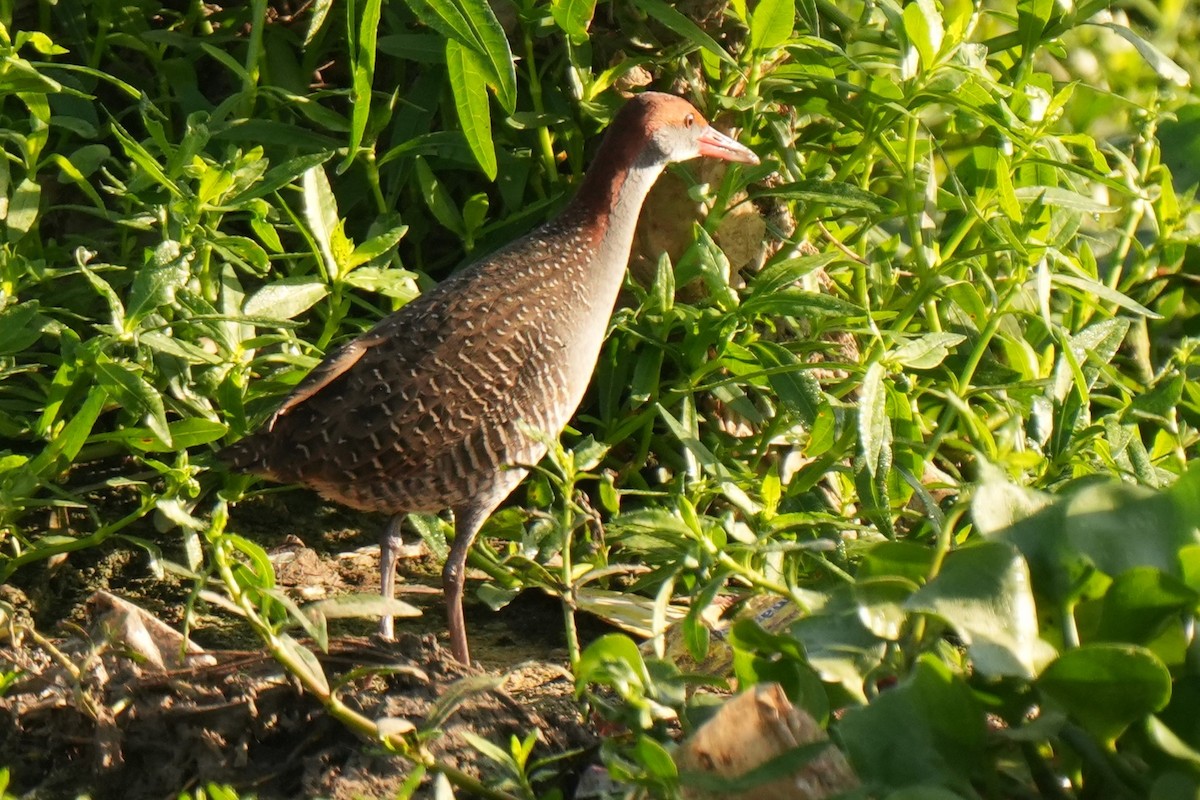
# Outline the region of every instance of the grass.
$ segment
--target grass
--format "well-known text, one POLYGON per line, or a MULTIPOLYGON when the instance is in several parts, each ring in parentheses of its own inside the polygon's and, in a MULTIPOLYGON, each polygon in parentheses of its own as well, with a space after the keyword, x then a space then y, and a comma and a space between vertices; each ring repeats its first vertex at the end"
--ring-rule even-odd
MULTIPOLYGON (((3 240, 0 244, 0 579, 18 581, 32 565, 84 548, 138 546, 226 599, 305 685, 342 713, 311 653, 285 630, 301 623, 319 645, 326 631, 276 592, 260 546, 224 526, 224 502, 258 488, 214 467, 214 448, 253 429, 323 354, 454 269, 552 216, 585 169, 590 143, 644 73, 660 88, 682 86, 763 158, 762 167, 712 174, 680 169, 682 191, 708 211, 672 234, 672 257, 650 253, 614 319, 590 397, 557 451, 487 528, 475 559, 495 577, 482 593, 495 604, 532 585, 562 597, 569 631, 575 609, 597 608, 652 634, 660 657, 674 608, 686 653, 700 663, 714 643, 701 611, 718 596, 780 595, 801 612, 780 630, 740 618, 728 640, 739 687, 772 680, 833 733, 873 794, 940 788, 948 796, 1184 796, 1200 787, 1200 739, 1193 730, 1197 569, 1197 265, 1195 39, 1200 20, 1185 4, 915 3, 734 2, 699 22, 658 0, 619 4, 517 1, 501 19, 478 0, 270 6, 57 3, 0 4, 3 240), (598 541, 584 531, 595 510, 605 527, 598 541)), ((624 726, 603 750, 614 774, 653 796, 669 796, 680 780, 663 748, 678 720, 688 732, 705 714, 689 689, 731 676, 688 674, 617 637, 571 648, 581 694, 624 726)), ((531 797, 523 742, 509 751, 512 791, 531 797)))

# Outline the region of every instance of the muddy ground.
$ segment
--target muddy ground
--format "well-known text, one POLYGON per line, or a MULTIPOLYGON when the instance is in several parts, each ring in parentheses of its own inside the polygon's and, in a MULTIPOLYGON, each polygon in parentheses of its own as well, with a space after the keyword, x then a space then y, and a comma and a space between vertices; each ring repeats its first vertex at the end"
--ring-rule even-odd
MULTIPOLYGON (((332 797, 349 798, 394 797, 414 765, 360 738, 335 721, 260 649, 253 634, 226 614, 202 604, 190 620, 193 638, 211 657, 160 670, 96 623, 102 601, 87 602, 101 589, 129 601, 176 630, 182 630, 190 583, 152 576, 145 553, 118 542, 23 570, 0 594, 40 634, 0 640, 0 674, 18 669, 21 674, 0 698, 0 764, 12 770, 10 791, 38 797, 165 798, 209 782, 226 783, 260 798, 332 797)), ((526 592, 498 613, 469 598, 466 613, 475 666, 462 668, 447 653, 438 562, 427 554, 401 560, 399 597, 423 609, 419 618, 397 620, 398 641, 386 644, 373 637, 373 620, 331 620, 333 642, 320 661, 331 679, 365 665, 382 671, 357 677, 342 694, 349 705, 370 718, 398 717, 428 728, 427 748, 434 758, 493 782, 500 771, 462 736, 468 730, 507 749, 510 737, 539 733, 535 757, 567 754, 556 780, 565 789, 588 759, 597 739, 573 697, 559 603, 537 592, 526 592), (448 718, 425 726, 434 703, 460 691, 463 697, 448 718)), ((306 492, 292 491, 238 505, 229 527, 270 549, 280 584, 304 601, 349 591, 378 591, 378 537, 385 519, 328 505, 306 492)), ((601 624, 584 624, 584 637, 604 632, 601 624)), ((418 796, 432 796, 428 778, 418 796)), ((164 558, 178 559, 164 543, 164 558)))

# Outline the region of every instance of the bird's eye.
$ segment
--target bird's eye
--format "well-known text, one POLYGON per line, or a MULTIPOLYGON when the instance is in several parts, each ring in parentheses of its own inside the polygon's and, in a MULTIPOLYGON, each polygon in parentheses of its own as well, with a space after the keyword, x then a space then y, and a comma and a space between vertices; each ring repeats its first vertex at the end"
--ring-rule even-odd
POLYGON ((684 119, 684 125, 686 128, 690 128, 694 126, 695 119, 693 114, 688 114, 684 119))

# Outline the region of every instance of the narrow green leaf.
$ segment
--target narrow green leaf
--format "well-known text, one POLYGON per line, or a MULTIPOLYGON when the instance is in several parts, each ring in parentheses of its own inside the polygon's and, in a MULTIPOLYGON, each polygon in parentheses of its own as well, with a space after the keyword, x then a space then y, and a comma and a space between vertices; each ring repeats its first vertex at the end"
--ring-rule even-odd
POLYGON ((310 6, 309 15, 309 24, 305 34, 304 43, 305 49, 309 46, 324 26, 324 24, 333 5, 333 0, 315 0, 310 6))
POLYGON ((480 57, 483 73, 488 77, 487 84, 493 88, 500 106, 510 115, 516 110, 517 93, 514 60, 506 35, 487 0, 454 0, 459 4, 463 14, 473 31, 473 42, 468 42, 480 57))
POLYGON ((1190 86, 1190 74, 1154 45, 1124 25, 1106 21, 1092 23, 1109 29, 1133 45, 1142 57, 1160 77, 1181 87, 1190 86))
POLYGON ((807 180, 784 184, 766 189, 757 189, 752 192, 753 197, 777 196, 804 201, 810 205, 818 205, 876 213, 891 213, 896 207, 894 202, 847 183, 816 180, 807 180))
POLYGON ((858 420, 859 444, 867 469, 871 475, 875 475, 887 436, 886 389, 884 385, 885 371, 881 363, 876 362, 869 365, 863 380, 858 408, 858 420))
POLYGON ((310 232, 318 248, 325 271, 331 281, 338 279, 340 275, 339 267, 331 247, 335 231, 338 227, 339 219, 336 199, 323 169, 319 166, 313 166, 303 173, 304 216, 310 232))
POLYGON ((118 122, 111 122, 113 132, 128 157, 151 179, 169 191, 175 197, 180 198, 184 196, 184 192, 168 177, 159 164, 141 144, 134 139, 118 122))
MULTIPOLYGON (((490 114, 484 80, 484 67, 479 56, 471 49, 452 39, 446 41, 447 66, 457 113, 466 140, 478 164, 490 181, 498 175, 498 164, 491 132, 490 114)), ((461 219, 458 226, 461 232, 461 219)))
POLYGON ((424 158, 418 156, 414 161, 415 170, 422 193, 427 205, 439 223, 448 229, 460 235, 464 234, 461 216, 448 191, 428 165, 424 158))
POLYGON ((1098 299, 1151 319, 1162 319, 1161 315, 1149 309, 1122 293, 1099 281, 1075 275, 1062 273, 1053 273, 1051 277, 1051 283, 1068 286, 1081 290, 1086 298, 1093 296, 1098 299))
POLYGON ((728 64, 737 66, 736 60, 710 36, 672 6, 660 0, 635 0, 635 4, 646 13, 696 47, 702 48, 728 64))
MULTIPOLYGON (((364 136, 371 109, 373 80, 375 68, 377 35, 381 12, 382 0, 366 0, 358 29, 357 47, 352 67, 353 84, 351 102, 351 127, 346 156, 342 163, 340 171, 344 171, 356 158, 364 136)), ((352 10, 355 6, 351 4, 347 7, 352 10)))
POLYGON ((145 380, 139 372, 122 362, 116 362, 102 356, 98 358, 94 366, 94 371, 100 385, 117 399, 125 409, 146 422, 148 428, 160 441, 166 447, 172 447, 171 433, 167 423, 162 398, 158 391, 145 380))

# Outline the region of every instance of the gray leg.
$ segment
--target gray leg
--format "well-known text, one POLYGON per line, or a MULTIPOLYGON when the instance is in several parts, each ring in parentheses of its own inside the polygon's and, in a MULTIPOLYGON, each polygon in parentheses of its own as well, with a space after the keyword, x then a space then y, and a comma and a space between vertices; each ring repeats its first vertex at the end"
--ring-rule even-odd
POLYGON ((469 508, 455 509, 455 538, 443 571, 443 586, 447 607, 448 627, 452 652, 456 660, 465 665, 470 665, 469 651, 462 606, 465 577, 465 567, 469 550, 489 511, 469 508))
MULTIPOLYGON (((381 594, 387 601, 394 599, 396 564, 403 545, 402 532, 402 524, 405 514, 396 514, 390 520, 381 539, 381 594)), ((379 636, 388 642, 394 639, 394 629, 393 614, 385 613, 380 617, 379 636)))

